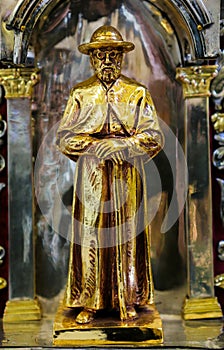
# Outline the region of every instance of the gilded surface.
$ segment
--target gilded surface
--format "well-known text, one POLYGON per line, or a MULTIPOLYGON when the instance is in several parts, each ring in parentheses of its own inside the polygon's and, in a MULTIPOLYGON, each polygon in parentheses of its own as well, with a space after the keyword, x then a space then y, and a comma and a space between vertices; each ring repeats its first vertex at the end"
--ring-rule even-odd
POLYGON ((123 52, 133 49, 130 43, 124 42, 120 34, 112 27, 100 27, 93 36, 90 44, 81 45, 80 50, 89 55, 96 75, 72 88, 66 109, 58 130, 58 144, 61 151, 68 157, 77 162, 74 184, 73 207, 73 232, 70 257, 68 280, 64 303, 67 307, 82 307, 83 309, 76 319, 77 323, 87 323, 93 320, 96 310, 117 310, 121 320, 131 320, 137 318, 138 307, 154 303, 150 256, 150 239, 147 218, 147 195, 144 168, 144 162, 149 160, 159 152, 164 141, 159 126, 155 109, 150 94, 144 86, 122 75, 121 68, 123 52))
POLYGON ((217 66, 204 66, 202 67, 189 67, 177 69, 177 79, 182 82, 186 108, 185 123, 186 127, 185 132, 185 152, 189 166, 189 175, 188 198, 186 209, 186 217, 188 217, 186 229, 188 252, 188 293, 183 306, 183 316, 185 320, 194 319, 213 318, 222 317, 222 312, 219 304, 214 295, 213 270, 212 233, 212 213, 211 208, 212 204, 211 191, 210 159, 209 146, 209 121, 208 98, 210 95, 210 82, 217 74, 217 66))
POLYGON ((217 113, 219 112, 216 113, 211 116, 211 120, 213 124, 214 128, 217 133, 221 133, 224 132, 224 113, 217 113))
POLYGON ((210 96, 211 95, 210 90, 210 85, 211 81, 217 74, 217 66, 190 66, 192 67, 177 68, 177 73, 176 77, 180 82, 181 80, 183 88, 184 96, 185 98, 194 97, 210 96))
POLYGON ((186 298, 183 307, 183 316, 185 320, 204 319, 218 318, 222 318, 222 312, 220 306, 216 297, 212 297, 210 298, 186 298))
POLYGON ((89 324, 74 326, 75 313, 67 308, 68 309, 63 309, 59 308, 54 324, 54 337, 53 344, 59 346, 74 345, 83 347, 84 346, 115 346, 134 345, 140 347, 145 347, 150 344, 153 345, 161 344, 163 340, 163 335, 162 322, 158 312, 152 304, 147 310, 143 308, 139 310, 139 318, 131 322, 127 321, 121 321, 110 315, 109 316, 104 314, 99 318, 95 319, 89 324))
POLYGON ((21 98, 25 97, 27 98, 31 97, 32 93, 33 86, 37 84, 39 80, 38 71, 37 69, 27 68, 11 68, 7 69, 1 69, 0 72, 0 84, 4 87, 7 99, 12 98, 21 98))
POLYGON ((19 298, 18 299, 14 299, 10 300, 6 303, 6 307, 4 313, 4 323, 18 323, 26 321, 35 320, 40 320, 41 318, 41 314, 40 307, 39 303, 37 299, 19 298))

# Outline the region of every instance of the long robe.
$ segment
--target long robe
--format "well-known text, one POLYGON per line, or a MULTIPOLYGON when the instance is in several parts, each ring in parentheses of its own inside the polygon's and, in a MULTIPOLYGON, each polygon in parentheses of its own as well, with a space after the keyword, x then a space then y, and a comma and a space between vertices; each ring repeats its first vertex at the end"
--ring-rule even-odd
POLYGON ((144 305, 153 302, 153 285, 150 258, 150 239, 147 209, 147 193, 144 167, 144 163, 154 157, 162 149, 163 139, 154 105, 146 87, 133 80, 121 75, 108 90, 95 76, 77 85, 72 89, 68 103, 57 133, 57 143, 61 151, 67 156, 77 162, 74 181, 72 237, 69 266, 68 279, 65 295, 65 304, 69 307, 83 307, 95 310, 106 309, 118 309, 125 319, 127 306, 144 305), (115 152, 122 154, 122 160, 116 161, 116 157, 105 159, 98 158, 95 151, 98 145, 108 139, 113 146, 115 152))

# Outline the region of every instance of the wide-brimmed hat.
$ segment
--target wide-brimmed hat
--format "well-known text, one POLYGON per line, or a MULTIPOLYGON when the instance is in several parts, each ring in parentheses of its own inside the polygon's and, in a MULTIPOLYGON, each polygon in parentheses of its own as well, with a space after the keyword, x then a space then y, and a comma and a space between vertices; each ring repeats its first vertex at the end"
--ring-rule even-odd
POLYGON ((124 52, 128 52, 134 49, 134 44, 123 40, 122 36, 117 29, 111 26, 101 26, 95 31, 91 37, 90 42, 88 43, 81 44, 78 48, 81 53, 89 55, 90 51, 99 48, 113 47, 114 48, 122 48, 123 53, 124 52))

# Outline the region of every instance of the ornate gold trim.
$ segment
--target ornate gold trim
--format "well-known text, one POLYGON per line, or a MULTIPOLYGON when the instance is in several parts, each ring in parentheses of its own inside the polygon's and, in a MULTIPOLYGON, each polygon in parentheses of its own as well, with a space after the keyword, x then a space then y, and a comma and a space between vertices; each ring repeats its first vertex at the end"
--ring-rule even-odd
POLYGON ((182 312, 184 320, 205 319, 218 318, 222 318, 223 315, 221 309, 220 305, 218 302, 216 297, 206 298, 190 298, 186 297, 183 305, 182 312))
POLYGON ((224 289, 224 274, 219 274, 221 275, 216 275, 214 279, 214 283, 215 287, 219 287, 224 289))
POLYGON ((40 320, 41 318, 41 311, 39 303, 37 299, 15 299, 7 301, 6 306, 4 313, 3 320, 6 323, 14 323, 28 321, 36 320, 40 320))
POLYGON ((219 133, 224 132, 224 113, 220 113, 218 112, 216 113, 211 116, 211 120, 214 125, 214 128, 217 133, 219 133))
POLYGON ((218 73, 217 68, 219 67, 215 65, 211 65, 209 66, 194 66, 178 68, 176 70, 176 79, 182 83, 183 88, 184 98, 207 97, 211 95, 210 88, 210 82, 218 73))
POLYGON ((5 92, 5 96, 7 99, 12 98, 29 98, 32 96, 32 92, 33 86, 35 86, 39 81, 39 74, 38 76, 39 71, 38 69, 30 68, 8 68, 6 69, 0 69, 0 85, 4 86, 5 92))
POLYGON ((2 277, 0 277, 0 290, 6 288, 7 286, 7 281, 2 277))

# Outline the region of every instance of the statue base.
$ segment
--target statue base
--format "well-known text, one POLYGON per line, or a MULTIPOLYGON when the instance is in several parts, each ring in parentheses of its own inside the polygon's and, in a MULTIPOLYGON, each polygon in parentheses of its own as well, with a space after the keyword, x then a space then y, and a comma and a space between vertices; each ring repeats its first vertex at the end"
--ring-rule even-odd
POLYGON ((3 317, 3 322, 6 323, 11 323, 29 321, 33 321, 40 320, 41 318, 41 312, 39 303, 37 298, 34 299, 14 299, 7 301, 3 317))
POLYGON ((208 319, 221 318, 223 317, 222 311, 220 306, 216 297, 206 298, 190 298, 186 297, 184 302, 182 311, 184 320, 208 319))
POLYGON ((98 312, 95 319, 90 324, 80 324, 76 323, 75 318, 80 310, 63 307, 61 304, 57 312, 54 324, 53 344, 57 346, 128 346, 146 347, 149 345, 157 345, 163 343, 163 337, 162 322, 159 314, 154 305, 147 306, 147 308, 139 308, 138 313, 138 319, 123 322, 119 320, 118 314, 108 312, 107 314, 98 312))

